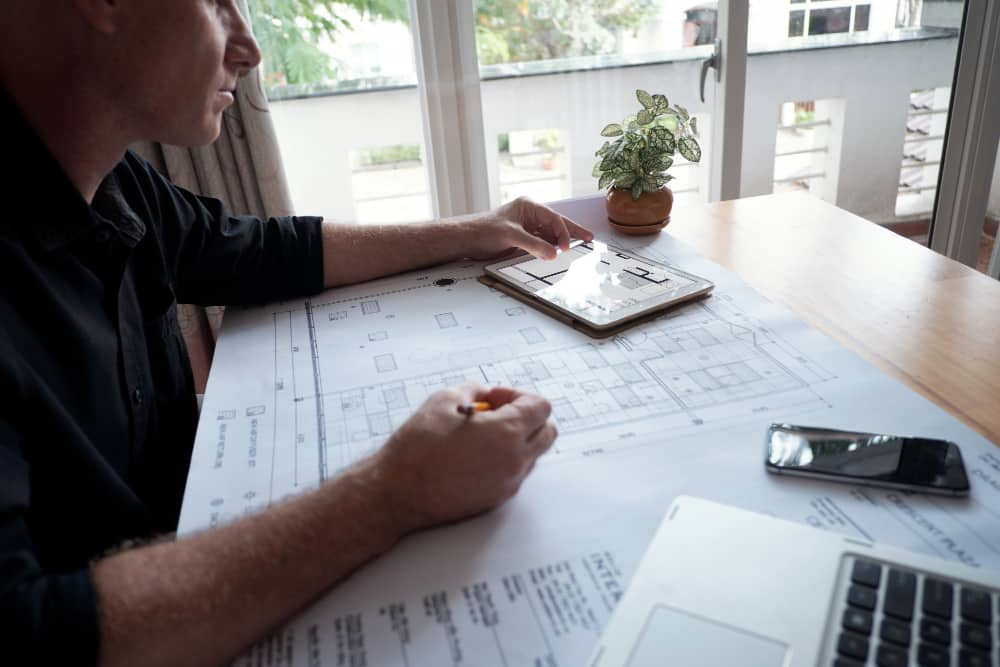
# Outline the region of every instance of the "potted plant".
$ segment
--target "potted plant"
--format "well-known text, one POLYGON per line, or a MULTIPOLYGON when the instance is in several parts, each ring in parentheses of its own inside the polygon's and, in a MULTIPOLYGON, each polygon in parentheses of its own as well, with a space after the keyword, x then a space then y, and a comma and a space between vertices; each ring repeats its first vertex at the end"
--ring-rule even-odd
POLYGON ((627 234, 644 234, 658 232, 668 223, 674 196, 667 183, 674 178, 667 172, 673 164, 676 151, 691 162, 699 162, 702 151, 697 140, 697 124, 684 107, 675 104, 671 108, 665 95, 649 93, 640 89, 635 94, 643 108, 620 123, 613 123, 604 127, 600 135, 614 139, 605 142, 595 154, 600 159, 593 170, 599 189, 609 188, 606 203, 609 221, 615 229, 627 234))

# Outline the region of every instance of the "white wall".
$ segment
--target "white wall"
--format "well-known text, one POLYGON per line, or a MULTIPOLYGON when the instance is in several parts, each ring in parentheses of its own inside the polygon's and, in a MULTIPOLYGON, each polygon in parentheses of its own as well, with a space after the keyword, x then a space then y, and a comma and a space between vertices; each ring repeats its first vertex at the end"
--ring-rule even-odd
MULTIPOLYGON (((828 132, 834 144, 827 155, 828 182, 817 185, 816 191, 848 210, 879 223, 893 221, 909 96, 911 90, 950 86, 957 39, 947 38, 751 55, 748 61, 742 196, 771 193, 774 170, 775 137, 780 103, 797 100, 827 100, 832 124, 828 132)), ((635 110, 634 88, 662 92, 701 115, 702 145, 709 146, 712 86, 708 85, 707 104, 699 102, 697 90, 700 59, 672 63, 484 81, 482 91, 490 187, 493 201, 500 199, 496 135, 508 131, 555 127, 563 131, 573 196, 597 192, 591 173, 595 150, 601 145, 600 128, 635 110)), ((415 88, 276 102, 271 105, 297 210, 342 219, 354 219, 348 151, 373 146, 423 142, 419 105, 415 88)), ((995 174, 990 210, 994 216, 1000 209, 1000 169, 995 174)), ((697 171, 702 193, 707 192, 708 154, 697 171)), ((695 55, 708 48, 685 50, 695 55)))

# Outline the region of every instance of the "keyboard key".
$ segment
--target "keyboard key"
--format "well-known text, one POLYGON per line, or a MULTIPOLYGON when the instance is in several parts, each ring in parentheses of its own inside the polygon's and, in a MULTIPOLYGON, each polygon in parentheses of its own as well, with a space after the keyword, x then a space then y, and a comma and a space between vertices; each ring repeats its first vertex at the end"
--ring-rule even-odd
POLYGON ((866 586, 852 585, 849 590, 848 595, 848 603, 852 606, 874 611, 877 601, 877 591, 866 586))
POLYGON ((991 601, 989 593, 981 590, 967 587, 962 587, 960 598, 961 615, 963 619, 975 621, 986 625, 990 625, 992 621, 991 606, 991 601))
POLYGON ((949 663, 949 655, 946 649, 934 645, 924 644, 920 644, 918 650, 918 664, 922 667, 948 667, 949 663))
POLYGON ((922 607, 925 614, 936 616, 945 619, 952 618, 953 596, 953 585, 949 582, 927 577, 924 581, 924 586, 922 607))
POLYGON ((849 608, 844 611, 842 621, 843 629, 853 631, 866 636, 871 633, 873 625, 873 618, 871 613, 859 609, 849 608))
POLYGON ((981 625, 962 622, 959 634, 961 643, 967 648, 990 650, 992 646, 992 640, 989 628, 981 625))
POLYGON ((951 641, 951 631, 950 626, 925 618, 921 620, 920 629, 920 635, 921 639, 926 641, 944 645, 948 645, 951 641))
POLYGON ((878 647, 876 655, 876 664, 880 667, 907 667, 908 663, 908 655, 907 651, 888 645, 883 644, 878 647))
POLYGON ((908 621, 912 620, 916 590, 916 576, 912 573, 894 569, 890 569, 888 577, 885 598, 884 613, 894 617, 908 621))
POLYGON ((909 647, 911 635, 910 626, 888 619, 883 619, 880 626, 880 636, 882 640, 904 647, 909 647))
POLYGON ((990 667, 991 663, 990 658, 987 654, 980 653, 963 648, 959 654, 959 667, 990 667))
POLYGON ((855 559, 851 578, 852 582, 873 588, 877 588, 879 584, 882 570, 881 565, 870 561, 859 559, 855 559))
POLYGON ((859 662, 841 657, 839 657, 833 662, 833 667, 864 667, 864 663, 859 662))
POLYGON ((837 650, 840 655, 862 661, 866 660, 868 654, 869 644, 867 638, 847 632, 842 632, 838 640, 837 650))

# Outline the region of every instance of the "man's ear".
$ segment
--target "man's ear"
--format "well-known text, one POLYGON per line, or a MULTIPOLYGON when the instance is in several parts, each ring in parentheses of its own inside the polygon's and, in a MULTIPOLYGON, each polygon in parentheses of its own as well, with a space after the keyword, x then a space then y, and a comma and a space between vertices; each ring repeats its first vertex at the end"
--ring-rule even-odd
POLYGON ((71 0, 73 4, 83 19, 96 30, 105 34, 112 34, 117 30, 123 7, 123 0, 71 0))

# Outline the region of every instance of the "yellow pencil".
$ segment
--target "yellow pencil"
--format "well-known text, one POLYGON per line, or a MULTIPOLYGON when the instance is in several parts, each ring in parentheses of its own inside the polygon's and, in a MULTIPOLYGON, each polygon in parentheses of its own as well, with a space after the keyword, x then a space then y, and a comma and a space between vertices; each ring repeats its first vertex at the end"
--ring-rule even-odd
POLYGON ((470 417, 473 413, 491 410, 492 406, 487 401, 477 401, 471 403, 457 406, 457 411, 462 414, 470 417))

